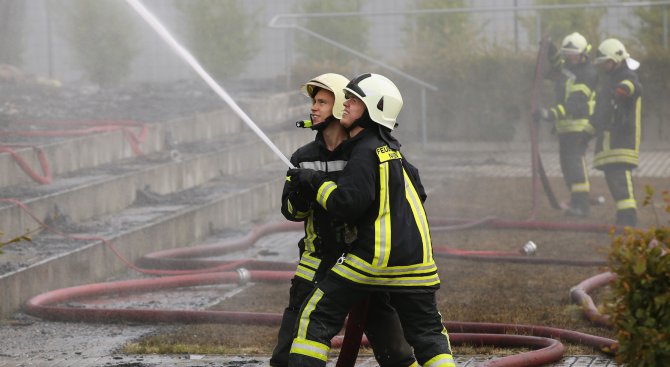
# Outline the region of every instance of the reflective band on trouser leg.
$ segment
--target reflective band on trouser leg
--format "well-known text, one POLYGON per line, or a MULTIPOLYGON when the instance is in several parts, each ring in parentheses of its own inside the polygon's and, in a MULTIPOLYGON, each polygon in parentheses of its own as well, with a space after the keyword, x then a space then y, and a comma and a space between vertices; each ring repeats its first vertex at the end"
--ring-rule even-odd
POLYGON ((432 358, 424 364, 423 363, 423 367, 456 367, 455 362, 454 364, 453 356, 449 354, 440 354, 432 358))
POLYGON ((419 366, 418 362, 415 361, 410 365, 407 367, 419 367, 419 366))
POLYGON ((626 199, 616 201, 616 206, 617 210, 636 209, 636 201, 634 197, 633 187, 632 176, 631 170, 625 170, 626 185, 626 189, 628 198, 626 199))
POLYGON ((290 354, 299 354, 321 360, 325 362, 327 359, 328 352, 330 348, 325 345, 320 343, 298 338, 295 338, 291 347, 290 354))
POLYGON ((617 210, 637 209, 636 208, 636 201, 633 199, 627 199, 623 200, 617 201, 616 206, 617 210))
POLYGON ((306 339, 307 331, 309 324, 309 319, 312 312, 315 308, 317 303, 320 301, 324 294, 323 291, 317 288, 304 306, 299 320, 298 333, 292 344, 290 352, 292 354, 298 354, 318 359, 323 361, 327 361, 327 357, 330 347, 324 344, 306 339))

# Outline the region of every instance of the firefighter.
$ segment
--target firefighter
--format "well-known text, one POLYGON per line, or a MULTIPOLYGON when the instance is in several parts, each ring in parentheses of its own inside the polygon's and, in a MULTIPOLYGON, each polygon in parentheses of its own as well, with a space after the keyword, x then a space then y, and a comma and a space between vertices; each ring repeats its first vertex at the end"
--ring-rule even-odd
POLYGON ((294 180, 298 180, 302 190, 309 192, 316 202, 334 218, 347 223, 348 231, 356 234, 354 241, 311 294, 301 310, 297 332, 291 348, 288 366, 325 366, 330 348, 330 340, 341 329, 348 311, 367 296, 382 292, 389 295, 391 304, 397 311, 406 339, 412 347, 418 363, 424 367, 455 366, 448 335, 437 307, 435 293, 440 284, 437 268, 433 258, 430 231, 423 205, 426 196, 416 168, 407 163, 400 151, 400 144, 391 134, 403 103, 401 95, 395 84, 384 76, 367 73, 352 79, 345 89, 346 99, 341 124, 349 131, 350 139, 342 143, 352 150, 347 164, 337 180, 333 180, 322 172, 303 168, 291 169, 286 173, 294 180))
POLYGON ((616 206, 616 225, 633 227, 637 225, 637 206, 634 194, 632 171, 638 165, 641 130, 641 110, 642 88, 636 71, 640 63, 631 58, 621 41, 611 38, 603 41, 598 47, 597 56, 594 61, 598 68, 603 72, 598 87, 596 108, 592 120, 597 139, 593 163, 595 168, 603 171, 608 187, 616 206))
MULTIPOLYGON (((304 221, 305 236, 299 241, 300 260, 290 287, 289 303, 284 312, 278 335, 278 339, 269 364, 274 367, 287 367, 290 347, 293 340, 293 335, 300 308, 303 302, 345 249, 344 227, 343 222, 335 220, 322 208, 301 193, 296 183, 288 178, 283 189, 281 213, 290 221, 304 221)), ((296 167, 311 168, 322 172, 331 179, 337 179, 347 163, 347 154, 342 143, 348 136, 347 132, 339 123, 343 111, 344 91, 349 79, 338 74, 328 73, 315 77, 302 86, 301 91, 312 100, 310 119, 297 125, 304 127, 309 127, 317 132, 315 140, 298 149, 291 157, 291 163, 296 167)), ((368 322, 365 330, 380 367, 391 366, 399 366, 406 367, 416 365, 411 349, 404 339, 397 314, 388 304, 387 295, 381 294, 370 299, 368 322)))
POLYGON ((559 149, 560 165, 565 183, 571 195, 570 205, 565 209, 565 216, 586 217, 590 214, 589 194, 590 186, 585 157, 589 142, 593 136, 594 129, 589 120, 594 110, 596 94, 597 76, 596 68, 591 64, 588 56, 591 46, 581 34, 574 32, 563 39, 560 50, 556 50, 555 55, 549 55, 550 60, 560 60, 551 64, 556 71, 548 75, 554 75, 556 98, 557 102, 554 106, 536 109, 536 120, 540 119, 552 122, 559 141, 559 149))

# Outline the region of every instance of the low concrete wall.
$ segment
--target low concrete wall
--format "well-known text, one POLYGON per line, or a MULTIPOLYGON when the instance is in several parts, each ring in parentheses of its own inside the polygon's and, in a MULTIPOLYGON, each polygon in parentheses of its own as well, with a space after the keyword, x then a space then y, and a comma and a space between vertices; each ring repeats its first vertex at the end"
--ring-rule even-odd
MULTIPOLYGON (((218 229, 236 227, 272 210, 278 210, 283 182, 281 175, 276 179, 251 185, 244 189, 227 194, 207 204, 184 209, 150 223, 137 223, 136 227, 108 239, 129 261, 134 261, 146 253, 180 246, 204 239, 210 234, 211 229, 218 229)), ((29 267, 4 275, 0 277, 0 318, 7 318, 19 309, 27 300, 36 295, 51 290, 94 282, 102 281, 122 270, 124 265, 103 242, 98 242, 74 251, 47 259, 29 267)))

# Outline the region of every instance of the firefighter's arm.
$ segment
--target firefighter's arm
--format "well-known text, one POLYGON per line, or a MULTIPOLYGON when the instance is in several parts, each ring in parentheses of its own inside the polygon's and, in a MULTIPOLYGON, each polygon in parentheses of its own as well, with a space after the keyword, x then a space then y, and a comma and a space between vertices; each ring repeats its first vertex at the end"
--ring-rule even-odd
POLYGON ((354 221, 366 211, 375 198, 377 170, 372 168, 377 168, 378 162, 366 159, 351 157, 337 182, 330 180, 324 180, 317 189, 316 196, 316 202, 335 218, 350 223, 354 221))
POLYGON ((640 91, 639 92, 640 87, 638 83, 637 84, 634 80, 626 79, 617 84, 615 88, 614 94, 614 98, 618 103, 623 102, 628 100, 638 95, 640 91))
POLYGON ((419 170, 405 159, 403 159, 403 165, 406 166, 408 174, 413 183, 422 203, 426 203, 425 202, 427 198, 427 194, 421 182, 419 174, 419 170))

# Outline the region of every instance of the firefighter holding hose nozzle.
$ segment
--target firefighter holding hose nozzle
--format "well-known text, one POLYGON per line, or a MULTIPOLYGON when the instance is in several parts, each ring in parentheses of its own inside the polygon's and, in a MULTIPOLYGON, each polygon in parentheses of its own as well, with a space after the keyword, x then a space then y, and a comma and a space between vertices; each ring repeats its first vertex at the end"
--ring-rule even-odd
POLYGON ((331 338, 339 332, 350 309, 366 298, 382 292, 389 295, 391 305, 397 311, 406 340, 412 347, 418 364, 428 367, 455 367, 448 335, 437 307, 435 293, 441 284, 433 255, 430 231, 423 203, 426 197, 417 169, 408 163, 400 151, 400 144, 391 134, 403 104, 402 96, 393 82, 381 75, 366 73, 352 79, 345 89, 346 100, 341 123, 349 132, 350 139, 343 143, 351 149, 348 163, 337 180, 331 180, 325 173, 305 168, 290 169, 287 174, 325 210, 335 219, 342 220, 355 228, 356 237, 350 248, 337 262, 309 296, 301 311, 289 358, 289 366, 326 366, 331 338))
POLYGON ((566 216, 587 217, 590 213, 589 193, 590 185, 585 157, 588 144, 594 133, 594 129, 589 120, 594 111, 596 95, 597 71, 590 61, 588 56, 591 46, 581 34, 574 32, 563 39, 560 50, 554 46, 549 48, 551 68, 548 74, 555 82, 554 86, 556 98, 556 104, 547 108, 541 107, 536 109, 534 118, 538 121, 543 120, 548 121, 554 124, 554 129, 558 136, 560 165, 565 183, 571 195, 570 205, 564 211, 566 216))
MULTIPOLYGON (((320 207, 308 193, 301 189, 298 182, 287 175, 282 195, 282 213, 287 220, 304 222, 304 236, 299 242, 300 259, 289 291, 289 304, 284 311, 276 345, 270 360, 271 367, 284 367, 288 365, 289 354, 301 308, 312 291, 338 259, 355 237, 343 221, 333 218, 324 208, 320 207)), ((303 146, 294 152, 290 160, 295 167, 315 170, 336 181, 347 164, 348 151, 344 143, 349 134, 339 122, 343 112, 344 90, 349 80, 340 74, 326 73, 312 79, 302 86, 301 92, 311 99, 310 120, 296 122, 296 127, 309 128, 317 132, 315 140, 303 146)), ((378 363, 382 367, 400 366, 404 367, 417 366, 411 348, 404 339, 398 316, 395 311, 388 303, 388 295, 380 292, 370 299, 365 331, 378 363)))

